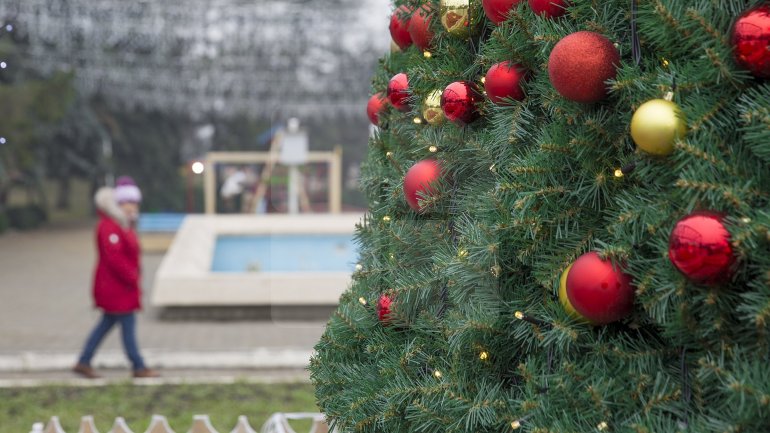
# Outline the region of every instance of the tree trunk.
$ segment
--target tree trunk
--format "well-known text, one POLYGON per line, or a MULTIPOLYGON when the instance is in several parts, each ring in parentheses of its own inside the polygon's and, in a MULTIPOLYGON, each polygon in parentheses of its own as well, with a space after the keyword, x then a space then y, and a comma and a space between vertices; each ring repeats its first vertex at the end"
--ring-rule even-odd
POLYGON ((60 210, 69 210, 71 206, 70 196, 71 190, 71 178, 69 174, 69 169, 58 178, 58 187, 56 204, 56 208, 60 210))

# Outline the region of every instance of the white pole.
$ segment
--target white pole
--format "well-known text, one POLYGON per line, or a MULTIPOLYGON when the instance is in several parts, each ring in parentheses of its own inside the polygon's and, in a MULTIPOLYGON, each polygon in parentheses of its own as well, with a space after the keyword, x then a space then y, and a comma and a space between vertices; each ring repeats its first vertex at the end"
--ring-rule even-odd
POLYGON ((299 186, 300 178, 301 174, 297 165, 290 165, 289 168, 288 191, 288 208, 289 214, 299 214, 299 186))

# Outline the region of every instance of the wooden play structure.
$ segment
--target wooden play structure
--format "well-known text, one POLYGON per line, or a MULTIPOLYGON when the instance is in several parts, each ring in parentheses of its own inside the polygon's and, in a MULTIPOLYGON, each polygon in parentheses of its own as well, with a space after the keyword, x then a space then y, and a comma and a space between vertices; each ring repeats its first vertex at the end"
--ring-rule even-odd
MULTIPOLYGON (((217 173, 216 168, 218 164, 263 164, 253 201, 258 204, 264 199, 276 166, 281 162, 281 144, 285 135, 279 132, 274 136, 268 151, 264 152, 243 151, 235 152, 211 152, 207 154, 204 161, 204 202, 205 214, 216 214, 217 192, 217 173)), ((306 154, 305 163, 323 163, 328 164, 329 182, 328 194, 329 213, 341 213, 342 191, 342 149, 339 145, 332 151, 311 151, 306 154)), ((299 209, 305 213, 310 212, 310 204, 308 196, 301 182, 297 180, 296 166, 290 166, 290 174, 295 174, 291 177, 289 189, 296 189, 299 199, 299 209)))

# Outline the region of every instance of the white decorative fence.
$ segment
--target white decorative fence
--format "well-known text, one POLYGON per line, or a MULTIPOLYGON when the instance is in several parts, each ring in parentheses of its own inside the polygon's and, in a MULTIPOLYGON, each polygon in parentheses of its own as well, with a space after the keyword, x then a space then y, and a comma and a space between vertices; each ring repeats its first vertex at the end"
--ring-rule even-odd
MULTIPOLYGON (((310 433, 330 433, 323 414, 313 413, 276 413, 262 426, 261 433, 296 433, 289 424, 289 420, 304 419, 312 419, 313 423, 310 433)), ((219 433, 212 425, 208 415, 195 415, 191 426, 187 433, 219 433)), ((38 422, 33 425, 31 433, 68 433, 62 428, 58 416, 52 416, 47 425, 38 422)), ((150 423, 144 433, 175 433, 168 424, 166 417, 159 415, 153 415, 150 423)), ((109 433, 138 433, 143 430, 132 430, 122 417, 117 417, 109 433)), ((77 433, 99 433, 94 423, 93 416, 83 416, 77 433)), ((257 433, 250 425, 246 416, 240 416, 236 424, 230 433, 257 433)))

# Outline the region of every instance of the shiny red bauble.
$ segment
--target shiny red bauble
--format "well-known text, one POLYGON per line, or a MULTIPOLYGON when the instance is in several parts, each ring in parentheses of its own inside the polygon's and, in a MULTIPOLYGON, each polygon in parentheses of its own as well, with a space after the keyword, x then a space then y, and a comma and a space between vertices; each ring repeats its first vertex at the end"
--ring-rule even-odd
POLYGON ((408 30, 409 19, 407 15, 412 12, 410 8, 404 5, 396 9, 392 14, 389 27, 390 33, 393 40, 402 50, 407 49, 412 44, 412 40, 408 30))
POLYGON ((523 82, 526 77, 526 70, 520 65, 508 61, 495 64, 488 71, 485 77, 484 85, 487 95, 492 102, 499 105, 505 104, 504 98, 509 98, 515 100, 523 100, 525 96, 522 87, 523 82))
POLYGON ((379 127, 379 116, 382 111, 387 105, 387 98, 381 91, 371 96, 368 102, 366 111, 369 118, 372 124, 379 127))
POLYGON ((548 18, 553 18, 561 16, 566 12, 566 8, 569 4, 569 0, 529 0, 529 7, 537 14, 542 15, 548 18))
POLYGON ((731 39, 735 59, 738 64, 752 73, 757 78, 770 78, 770 5, 766 3, 745 11, 736 21, 733 28, 731 39))
POLYGON ((446 117, 451 121, 463 126, 470 123, 477 119, 480 115, 478 107, 483 98, 477 87, 474 83, 463 81, 458 81, 447 86, 441 96, 441 106, 446 117))
POLYGON ((388 325, 390 323, 391 307, 393 301, 391 297, 387 295, 383 294, 378 300, 377 305, 377 313, 379 321, 384 325, 388 325))
POLYGON ((621 55, 609 39, 597 33, 586 31, 580 31, 567 36, 557 43, 551 53, 549 59, 548 70, 551 83, 560 94, 569 100, 586 103, 597 102, 605 98, 608 92, 606 81, 615 78, 621 55))
POLYGON ((731 277, 735 261, 735 257, 730 240, 730 234, 724 225, 722 216, 712 212, 701 211, 692 213, 677 222, 671 234, 669 241, 669 258, 676 268, 690 280, 700 284, 711 285, 726 281, 731 277))
POLYGON ((419 199, 435 192, 434 185, 441 177, 442 173, 442 168, 439 162, 435 160, 427 159, 416 163, 409 169, 404 179, 404 193, 406 201, 412 209, 419 212, 424 209, 420 206, 419 199))
POLYGON ((523 0, 482 0, 482 5, 485 13, 489 20, 498 25, 507 20, 508 14, 515 6, 523 0))
POLYGON ((400 73, 392 77, 387 88, 387 95, 390 102, 395 108, 401 111, 409 111, 408 98, 409 94, 408 93, 409 84, 407 75, 404 73, 400 73))
POLYGON ((591 252, 583 255, 575 261, 567 276, 566 285, 567 295, 575 310, 591 322, 598 325, 610 323, 621 319, 627 316, 632 312, 634 300, 634 290, 631 284, 631 277, 621 271, 608 260, 602 260, 596 252, 591 252))
POLYGON ((428 51, 434 36, 430 29, 431 17, 431 11, 426 7, 420 7, 413 15, 408 25, 408 29, 412 42, 423 51, 428 51))

